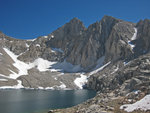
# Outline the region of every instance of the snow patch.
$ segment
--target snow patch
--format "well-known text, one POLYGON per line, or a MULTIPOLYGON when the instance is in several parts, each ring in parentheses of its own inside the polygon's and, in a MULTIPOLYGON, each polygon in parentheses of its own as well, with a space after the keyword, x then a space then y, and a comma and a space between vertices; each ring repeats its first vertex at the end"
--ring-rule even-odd
POLYGON ((0 81, 9 81, 6 79, 0 79, 0 81))
POLYGON ((87 81, 87 76, 82 74, 81 73, 80 78, 76 78, 74 81, 74 82, 76 85, 77 86, 81 89, 83 89, 83 84, 84 86, 87 81))
POLYGON ((56 69, 52 69, 50 66, 50 71, 53 72, 57 72, 61 70, 56 69))
POLYGON ((48 38, 48 36, 43 36, 44 38, 48 38))
POLYGON ((37 59, 32 63, 29 64, 29 67, 37 67, 38 70, 42 72, 42 71, 46 71, 51 70, 48 68, 52 67, 50 66, 54 64, 57 62, 51 62, 47 60, 41 59, 43 58, 39 58, 37 59))
POLYGON ((8 76, 6 76, 2 74, 0 74, 0 76, 7 78, 11 78, 8 76))
POLYGON ((136 46, 130 42, 132 42, 132 41, 136 39, 137 34, 137 30, 138 29, 134 28, 135 31, 131 39, 131 40, 128 41, 129 46, 130 44, 131 49, 132 49, 136 46))
MULTIPOLYGON (((50 90, 62 89, 63 90, 70 90, 70 89, 65 87, 67 86, 63 84, 59 86, 48 87, 44 88, 42 87, 38 87, 37 89, 50 90)), ((30 88, 29 87, 29 89, 30 89, 30 88)))
POLYGON ((50 48, 52 49, 51 52, 59 52, 64 53, 64 51, 62 49, 58 48, 50 48))
POLYGON ((39 86, 38 89, 44 89, 44 88, 39 86))
POLYGON ((120 109, 123 109, 128 112, 131 112, 135 110, 140 110, 145 111, 150 110, 150 94, 148 95, 147 95, 142 99, 132 104, 126 104, 121 106, 120 109))
POLYGON ((64 84, 62 81, 60 86, 47 87, 45 88, 40 86, 36 89, 46 89, 44 90, 51 89, 51 90, 58 89, 63 89, 63 90, 67 89, 65 84, 64 84))
POLYGON ((54 35, 51 35, 51 38, 54 38, 54 35))
POLYGON ((40 47, 40 45, 38 44, 36 44, 36 47, 40 47))
POLYGON ((33 39, 29 39, 26 41, 35 41, 37 38, 33 39))
POLYGON ((69 72, 73 73, 81 71, 83 69, 79 66, 81 65, 73 65, 65 60, 63 62, 54 64, 51 66, 51 69, 55 70, 54 69, 57 71, 65 72, 69 72))
POLYGON ((112 62, 109 62, 104 65, 89 73, 89 76, 94 74, 102 70, 112 62))
POLYGON ((9 78, 13 79, 17 79, 20 75, 11 70, 8 70, 12 73, 9 75, 9 78))
POLYGON ((131 40, 135 40, 137 35, 137 28, 134 28, 135 32, 131 39, 131 40))
POLYGON ((19 80, 17 80, 18 84, 13 86, 1 86, 0 89, 17 89, 24 88, 24 86, 22 86, 22 82, 19 80))
POLYGON ((54 77, 55 80, 58 80, 56 79, 58 78, 54 77))
POLYGON ((113 74, 118 71, 119 67, 117 66, 111 74, 113 74))
POLYGON ((29 47, 26 51, 19 54, 18 57, 25 53, 29 50, 29 47))
POLYGON ((137 90, 134 92, 136 95, 142 91, 138 90, 137 90))
POLYGON ((3 55, 1 52, 0 55, 3 55))
POLYGON ((46 87, 45 90, 51 89, 49 90, 54 90, 54 87, 46 87))
POLYGON ((62 81, 60 86, 57 86, 61 89, 65 89, 66 87, 66 86, 62 81))
POLYGON ((125 45, 126 44, 125 41, 121 40, 120 41, 121 43, 125 45))
POLYGON ((123 62, 124 66, 128 65, 132 62, 130 61, 125 61, 123 62))
POLYGON ((26 42, 26 47, 30 47, 29 46, 26 42))
POLYGON ((10 74, 10 78, 15 79, 22 75, 27 75, 28 73, 28 71, 27 70, 31 68, 29 65, 17 59, 18 56, 14 54, 14 53, 9 50, 5 48, 3 48, 8 55, 13 59, 15 63, 13 65, 18 69, 18 73, 16 73, 12 71, 11 70, 12 74, 10 74))

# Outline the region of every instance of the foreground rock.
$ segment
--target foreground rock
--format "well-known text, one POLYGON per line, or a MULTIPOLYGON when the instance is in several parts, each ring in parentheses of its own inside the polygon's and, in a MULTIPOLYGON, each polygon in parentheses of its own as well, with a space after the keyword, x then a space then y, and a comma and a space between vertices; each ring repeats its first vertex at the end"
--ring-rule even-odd
MULTIPOLYGON (((150 94, 150 78, 149 74, 150 60, 150 54, 146 54, 148 55, 141 56, 138 58, 134 60, 124 64, 123 62, 116 62, 115 64, 111 64, 103 69, 103 70, 94 75, 92 75, 89 79, 87 86, 88 88, 93 89, 98 91, 96 97, 74 107, 65 109, 55 110, 54 109, 53 113, 101 113, 125 113, 127 112, 122 109, 121 110, 119 106, 127 104, 132 104, 143 98, 145 96, 149 94, 150 94)), ((137 109, 132 113, 149 113, 150 111, 150 105, 148 109, 144 111, 139 109, 137 109)))
POLYGON ((52 89, 78 89, 78 88, 74 82, 74 81, 77 77, 81 77, 74 74, 69 74, 69 73, 64 74, 57 72, 52 72, 48 71, 44 72, 40 72, 36 69, 32 69, 30 70, 29 71, 29 75, 27 75, 21 76, 17 79, 22 81, 22 85, 27 88, 33 88, 37 89, 35 88, 52 89))

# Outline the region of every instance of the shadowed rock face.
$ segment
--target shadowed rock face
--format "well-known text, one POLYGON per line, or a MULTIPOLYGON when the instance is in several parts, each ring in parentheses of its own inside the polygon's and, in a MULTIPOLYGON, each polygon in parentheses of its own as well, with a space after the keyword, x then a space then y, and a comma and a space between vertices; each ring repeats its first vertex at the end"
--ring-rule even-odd
POLYGON ((98 59, 103 56, 106 56, 105 62, 107 62, 111 60, 117 60, 124 57, 129 56, 132 52, 129 47, 127 41, 131 38, 134 33, 134 25, 131 23, 127 22, 108 16, 104 16, 100 22, 97 22, 89 26, 87 29, 84 27, 82 22, 75 18, 68 23, 63 26, 52 33, 48 36, 50 37, 54 36, 54 38, 53 38, 46 43, 51 47, 55 47, 60 48, 64 51, 66 60, 71 63, 77 65, 81 65, 83 68, 88 69, 94 67, 98 59), (123 44, 121 43, 124 42, 123 44))
POLYGON ((67 49, 72 49, 72 47, 75 41, 83 38, 81 36, 82 34, 86 29, 83 24, 79 19, 75 18, 72 19, 72 20, 56 30, 56 31, 53 32, 49 35, 47 36, 52 39, 48 41, 47 44, 48 45, 51 47, 56 48, 60 48, 65 51, 65 53, 71 52, 67 49))
POLYGON ((128 22, 120 21, 120 22, 116 24, 113 28, 105 45, 106 49, 105 47, 106 53, 105 52, 106 58, 106 62, 113 60, 114 61, 121 59, 125 59, 126 58, 131 57, 132 53, 132 50, 128 43, 128 39, 129 41, 133 35, 134 31, 134 26, 133 24, 128 22))
POLYGON ((134 43, 136 44, 135 50, 135 54, 136 58, 138 55, 148 53, 150 50, 150 20, 146 19, 144 20, 142 20, 137 23, 136 27, 138 30, 137 35, 137 39, 134 43))
POLYGON ((74 45, 73 49, 67 59, 68 61, 74 64, 79 64, 84 68, 89 68, 93 67, 99 58, 105 55, 105 44, 113 27, 119 20, 116 19, 112 17, 105 16, 100 22, 97 22, 89 26, 85 32, 83 34, 83 40, 79 41, 77 41, 74 45))

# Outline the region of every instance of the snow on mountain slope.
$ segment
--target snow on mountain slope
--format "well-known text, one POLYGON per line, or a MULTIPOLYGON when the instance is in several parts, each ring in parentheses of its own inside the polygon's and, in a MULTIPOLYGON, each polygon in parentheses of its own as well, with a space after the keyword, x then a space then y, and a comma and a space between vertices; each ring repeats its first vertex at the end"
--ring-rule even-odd
POLYGON ((136 46, 130 42, 132 42, 132 41, 136 39, 137 33, 137 28, 134 28, 135 32, 132 37, 131 40, 128 41, 128 43, 132 49, 136 46))
POLYGON ((36 40, 38 38, 33 38, 35 39, 29 39, 26 41, 32 41, 32 42, 36 40))
POLYGON ((4 48, 5 52, 13 59, 15 63, 13 65, 18 69, 19 73, 17 74, 20 74, 17 76, 16 74, 16 78, 15 76, 13 77, 14 76, 10 77, 15 79, 21 75, 26 75, 28 74, 27 70, 28 70, 35 67, 40 71, 43 72, 41 71, 46 71, 50 70, 55 71, 53 70, 58 71, 74 72, 76 72, 82 70, 82 68, 78 65, 73 65, 65 60, 62 62, 53 62, 39 58, 37 59, 33 62, 28 63, 28 64, 21 61, 17 59, 18 55, 16 55, 12 52, 6 48, 4 48))
POLYGON ((74 73, 84 70, 79 66, 81 65, 73 65, 65 60, 63 62, 59 62, 55 64, 51 65, 51 69, 55 69, 61 72, 65 72, 74 73))
POLYGON ((0 79, 0 81, 9 81, 6 79, 0 79))
MULTIPOLYGON (((65 72, 74 73, 84 70, 79 66, 81 65, 73 65, 65 60, 62 62, 52 62, 47 60, 41 59, 43 58, 38 58, 32 62, 26 63, 17 59, 18 55, 16 55, 12 52, 6 48, 3 48, 7 54, 11 57, 14 62, 13 65, 18 69, 18 73, 17 73, 12 70, 10 70, 11 73, 8 78, 15 79, 16 79, 20 76, 24 75, 28 75, 28 70, 33 68, 37 68, 39 71, 40 72, 48 71, 55 72, 65 72)), ((103 56, 97 61, 97 65, 94 69, 90 74, 91 75, 96 73, 101 70, 105 67, 111 63, 109 62, 103 66, 103 64, 105 57, 103 56)), ((80 74, 80 77, 79 77, 74 80, 75 85, 82 89, 84 84, 87 82, 87 76, 82 74, 80 74)), ((0 88, 20 88, 18 87, 22 88, 22 87, 20 84, 22 83, 18 82, 18 85, 12 86, 4 86, 0 88)), ((64 89, 66 88, 66 86, 63 82, 62 85, 58 86, 57 87, 57 88, 64 89)), ((53 87, 50 87, 50 89, 53 89, 53 87)), ((38 87, 41 88, 41 86, 38 87)), ((5 77, 4 75, 3 77, 5 77)), ((47 88, 48 90, 48 87, 47 88)))
POLYGON ((64 51, 62 49, 58 48, 52 48, 52 52, 59 52, 64 53, 64 51))
POLYGON ((9 70, 13 73, 11 74, 10 74, 9 78, 15 79, 22 75, 28 75, 28 70, 35 67, 40 71, 42 72, 43 71, 47 71, 52 64, 56 63, 57 62, 52 62, 45 60, 41 58, 36 59, 34 62, 30 63, 28 63, 28 64, 21 61, 17 59, 18 56, 14 54, 14 53, 9 50, 5 48, 4 47, 5 52, 12 58, 14 62, 13 65, 18 69, 18 73, 16 73, 12 70, 9 70))
POLYGON ((90 76, 100 71, 110 64, 112 62, 109 62, 107 63, 102 66, 101 66, 98 68, 90 72, 89 75, 90 76))
POLYGON ((27 75, 28 73, 28 71, 27 70, 31 68, 33 67, 31 67, 27 64, 17 59, 18 56, 14 54, 14 53, 9 50, 5 48, 3 48, 8 55, 13 59, 14 63, 13 65, 18 69, 18 73, 16 73, 11 70, 12 74, 10 74, 10 78, 15 79, 22 75, 27 75))
POLYGON ((0 77, 9 78, 7 79, 11 78, 2 74, 0 74, 0 77))
POLYGON ((51 70, 48 68, 52 67, 50 66, 54 64, 57 62, 51 62, 47 60, 41 59, 43 58, 39 58, 34 61, 35 62, 29 63, 29 67, 36 67, 40 72, 45 71, 51 70))
MULTIPOLYGON (((28 75, 28 70, 34 68, 38 69, 39 72, 43 72, 47 71, 54 72, 61 72, 60 75, 63 72, 70 72, 72 73, 77 72, 83 69, 78 65, 73 65, 65 60, 62 62, 52 62, 47 60, 41 59, 43 58, 38 58, 32 62, 26 63, 17 59, 18 55, 16 55, 8 49, 7 48, 3 48, 6 53, 10 56, 13 61, 13 66, 19 71, 17 72, 12 69, 10 69, 8 70, 12 73, 8 75, 10 76, 0 75, 1 76, 7 79, 16 79, 21 76, 24 75, 28 75)), ((81 78, 77 78, 75 81, 75 84, 81 89, 84 84, 87 79, 86 80, 86 76, 82 75, 81 74, 81 78)), ((44 89, 66 89, 66 85, 62 82, 60 81, 58 82, 61 82, 61 85, 49 87, 44 88, 44 87, 39 86, 40 90, 41 88, 44 89)), ((8 88, 23 88, 22 83, 22 82, 17 80, 18 84, 19 85, 9 86, 4 86, 0 87, 1 88, 3 89, 8 88)), ((3 79, 0 81, 4 81, 3 79)))
POLYGON ((126 104, 121 106, 120 109, 123 109, 128 112, 131 112, 135 110, 140 110, 145 111, 150 110, 150 94, 148 95, 147 95, 142 99, 133 104, 126 104))
POLYGON ((22 81, 18 80, 17 79, 18 84, 13 86, 1 86, 0 89, 17 89, 24 88, 23 84, 22 86, 22 81))
POLYGON ((83 85, 87 82, 87 76, 82 74, 80 74, 80 78, 76 78, 74 81, 75 84, 81 89, 83 89, 83 85))

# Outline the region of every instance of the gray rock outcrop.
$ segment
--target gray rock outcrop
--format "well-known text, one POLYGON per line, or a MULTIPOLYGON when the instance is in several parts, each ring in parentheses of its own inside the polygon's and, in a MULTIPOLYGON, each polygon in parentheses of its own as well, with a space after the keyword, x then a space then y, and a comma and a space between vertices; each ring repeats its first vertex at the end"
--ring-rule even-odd
POLYGON ((136 27, 138 31, 137 34, 137 41, 136 39, 133 43, 137 44, 136 45, 135 50, 134 48, 135 54, 136 57, 142 54, 145 54, 149 52, 150 50, 150 20, 146 19, 145 20, 141 20, 137 23, 136 27))

